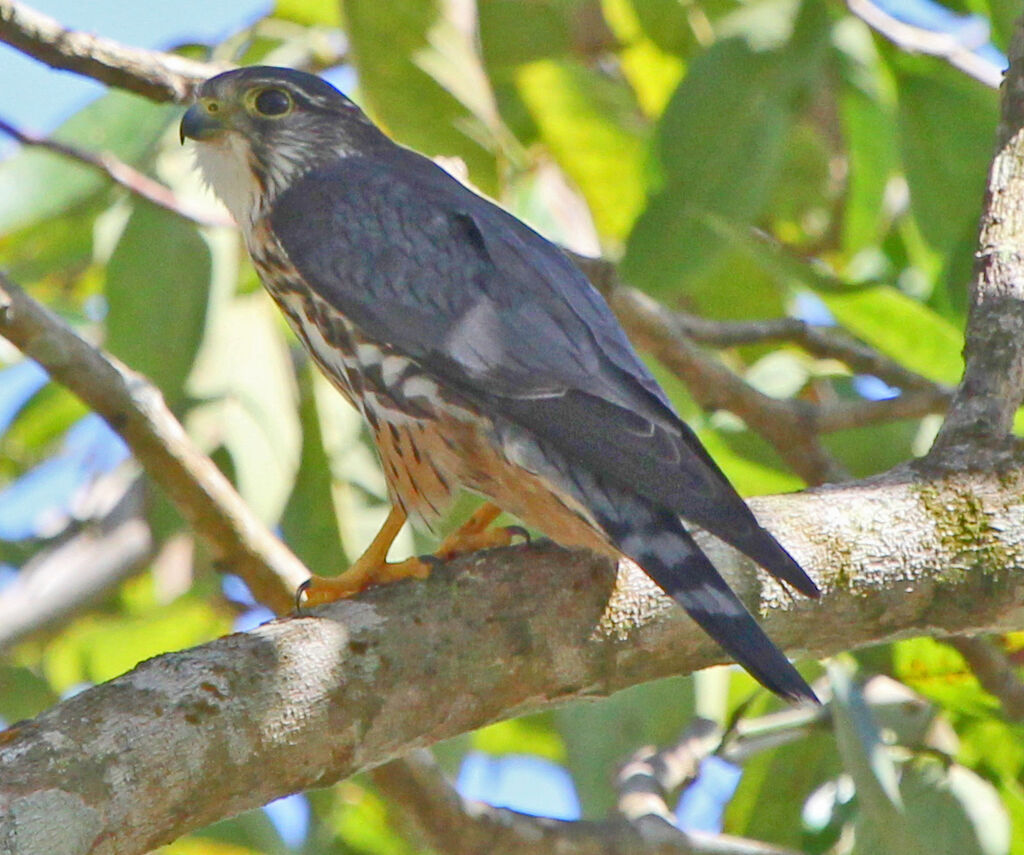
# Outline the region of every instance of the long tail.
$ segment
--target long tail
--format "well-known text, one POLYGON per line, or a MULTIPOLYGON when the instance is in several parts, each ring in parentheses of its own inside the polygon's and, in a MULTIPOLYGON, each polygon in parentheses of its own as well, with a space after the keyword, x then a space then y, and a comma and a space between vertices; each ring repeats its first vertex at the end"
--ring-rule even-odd
POLYGON ((619 506, 619 513, 600 513, 599 520, 617 548, 632 559, 708 633, 729 654, 764 686, 779 695, 795 702, 811 701, 818 704, 817 697, 793 666, 767 636, 673 514, 653 508, 640 498, 619 506))

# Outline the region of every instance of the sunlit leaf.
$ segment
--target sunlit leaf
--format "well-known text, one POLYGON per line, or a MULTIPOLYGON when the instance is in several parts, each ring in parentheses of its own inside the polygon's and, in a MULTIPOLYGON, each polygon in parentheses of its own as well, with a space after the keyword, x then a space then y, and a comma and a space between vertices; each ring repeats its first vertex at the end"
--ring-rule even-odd
POLYGON ((878 286, 870 289, 859 289, 845 293, 821 292, 820 296, 841 325, 857 336, 910 369, 938 382, 954 384, 961 378, 963 339, 961 332, 930 308, 892 287, 878 286))
POLYGON ((341 26, 341 12, 339 0, 275 0, 273 13, 275 17, 281 18, 305 25, 334 26, 341 26))
POLYGON ((521 96, 529 108, 543 138, 562 167, 575 182, 588 202, 599 231, 613 238, 623 238, 639 212, 645 197, 644 162, 647 131, 636 115, 629 91, 615 82, 603 79, 575 62, 540 61, 520 68, 517 77, 521 96))
POLYGON ((798 96, 810 83, 824 56, 817 41, 828 20, 816 0, 806 0, 789 43, 779 49, 758 51, 741 37, 720 40, 694 62, 666 108, 657 132, 659 159, 665 186, 650 201, 630 236, 622 272, 632 284, 663 296, 681 285, 689 289, 717 263, 726 247, 708 226, 707 217, 718 217, 730 223, 750 222, 762 211, 778 178, 783 159, 785 143, 798 96))
POLYGON ((230 616, 216 612, 210 604, 187 598, 182 598, 167 606, 153 609, 150 614, 128 616, 88 615, 80 619, 47 645, 43 658, 43 666, 48 679, 56 691, 63 692, 79 684, 102 682, 126 672, 143 660, 170 651, 183 649, 212 639, 230 630, 230 616))

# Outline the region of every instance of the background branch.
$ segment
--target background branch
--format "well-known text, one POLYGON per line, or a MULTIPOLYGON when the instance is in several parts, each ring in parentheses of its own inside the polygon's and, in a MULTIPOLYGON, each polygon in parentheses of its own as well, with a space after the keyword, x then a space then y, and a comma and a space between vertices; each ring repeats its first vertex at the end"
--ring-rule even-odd
POLYGON ((17 0, 0 0, 0 39, 28 55, 52 67, 73 71, 108 85, 128 90, 158 102, 184 102, 189 100, 197 84, 230 66, 199 62, 168 53, 128 47, 113 40, 63 27, 58 21, 35 10, 17 0))
POLYGON ((101 416, 122 436, 141 465, 165 491, 219 563, 244 578, 256 598, 280 614, 292 609, 294 590, 310 574, 293 553, 264 527, 214 464, 193 445, 166 406, 158 390, 145 379, 86 342, 54 314, 33 300, 0 272, 0 333, 28 356, 39 362, 59 382, 65 385, 101 416))
POLYGON ((24 145, 41 148, 83 164, 103 174, 115 183, 125 188, 131 193, 202 226, 223 226, 234 224, 231 220, 211 215, 204 209, 194 208, 176 197, 172 190, 154 179, 107 153, 94 153, 51 139, 25 132, 0 118, 0 133, 6 134, 24 145))

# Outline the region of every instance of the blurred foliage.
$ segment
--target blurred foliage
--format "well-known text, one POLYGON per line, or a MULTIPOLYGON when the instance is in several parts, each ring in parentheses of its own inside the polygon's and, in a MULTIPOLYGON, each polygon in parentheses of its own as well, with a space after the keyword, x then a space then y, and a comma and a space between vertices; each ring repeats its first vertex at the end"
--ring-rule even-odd
MULTIPOLYGON (((961 371, 966 281, 997 117, 997 94, 937 59, 906 55, 875 36, 840 4, 812 0, 478 0, 475 4, 422 0, 277 0, 270 16, 289 23, 231 37, 218 55, 274 62, 315 30, 341 28, 356 99, 397 139, 430 155, 459 159, 472 182, 557 241, 619 259, 624 277, 666 304, 718 318, 774 318, 812 301, 858 339, 931 380, 955 384, 961 371)), ((155 381, 194 437, 232 477, 243 496, 316 571, 335 572, 367 543, 386 512, 384 484, 360 420, 316 373, 256 282, 234 230, 200 226, 132 197, 94 172, 49 152, 24 150, 0 163, 0 265, 76 327, 155 381)), ((1008 720, 951 647, 922 638, 872 650, 830 668, 835 724, 752 756, 726 813, 726 830, 815 853, 1024 852, 1024 726, 1008 720), (940 740, 916 731, 907 705, 881 708, 867 701, 860 681, 881 670, 914 690, 947 736, 940 740)), ((200 550, 183 564, 161 559, 88 609, 8 650, 0 664, 0 718, 9 722, 32 716, 72 690, 120 674, 144 658, 226 633, 244 603, 223 593, 200 550)), ((570 769, 585 816, 601 817, 612 804, 614 767, 643 744, 669 744, 695 714, 761 714, 777 708, 744 674, 724 671, 712 679, 681 678, 631 689, 610 698, 487 728, 437 747, 452 776, 468 751, 545 757, 570 769)), ((226 821, 165 848, 168 855, 239 855, 292 852, 397 855, 422 851, 401 836, 385 800, 356 779, 289 803, 290 822, 272 809, 226 821)), ((36 472, 29 525, 0 548, 0 561, 21 565, 90 518, 41 467, 56 453, 85 410, 65 391, 28 384, 23 393, 0 394, 0 489, 36 472), (47 504, 60 499, 65 509, 56 521, 47 504)), ((88 150, 109 152, 168 184, 183 199, 209 202, 172 127, 181 111, 112 91, 67 120, 55 137, 88 150)), ((731 415, 703 413, 664 365, 651 366, 729 477, 748 495, 802 487, 771 447, 731 415)), ((767 394, 822 401, 860 399, 845 368, 777 343, 722 352, 729 366, 767 394)), ((917 452, 932 426, 920 420, 860 428, 828 437, 828 447, 856 476, 876 473, 917 452)), ((1016 6, 1003 0, 973 0, 957 9, 990 17, 998 45, 1005 48, 1016 6)), ((184 530, 182 521, 156 496, 148 513, 162 545, 184 530)), ((1019 662, 1020 638, 1004 639, 1008 656, 1019 662)), ((18 355, 3 347, 0 364, 16 364, 18 355)), ((395 550, 414 548, 406 535, 395 550)))

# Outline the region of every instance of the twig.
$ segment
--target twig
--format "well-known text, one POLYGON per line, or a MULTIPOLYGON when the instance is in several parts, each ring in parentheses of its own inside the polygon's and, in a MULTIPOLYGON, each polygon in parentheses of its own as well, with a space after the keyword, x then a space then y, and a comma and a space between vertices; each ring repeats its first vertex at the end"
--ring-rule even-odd
POLYGON ((108 422, 125 440, 142 466, 165 491, 218 561, 245 579, 257 599, 280 614, 293 606, 292 592, 310 574, 298 559, 261 524, 216 466, 194 446, 166 406, 158 390, 145 379, 86 342, 54 314, 31 299, 21 288, 0 273, 0 333, 28 356, 39 362, 56 380, 66 386, 108 422))
POLYGON ((945 641, 961 654, 984 689, 999 699, 1008 718, 1017 721, 1024 720, 1024 686, 1013 663, 991 641, 981 638, 965 636, 953 636, 945 641))
POLYGON ((848 7, 852 13, 906 52, 928 54, 944 59, 955 67, 989 87, 998 89, 1002 81, 1002 70, 990 62, 976 55, 969 46, 965 46, 954 34, 937 32, 908 24, 892 16, 869 0, 847 0, 848 7))
POLYGON ((41 148, 83 164, 102 173, 116 183, 136 195, 202 226, 231 226, 234 222, 228 218, 213 216, 178 199, 171 189, 108 153, 94 153, 48 138, 33 134, 17 128, 0 118, 0 132, 8 135, 24 145, 41 148))
POLYGON ((755 321, 717 321, 678 311, 673 314, 683 331, 697 342, 718 347, 725 347, 771 341, 791 341, 816 357, 838 359, 855 372, 877 376, 892 386, 904 389, 925 389, 950 396, 952 392, 892 360, 870 347, 852 338, 839 329, 812 325, 798 318, 783 318, 755 321))
POLYGON ((16 0, 0 0, 0 40, 52 67, 74 71, 106 84, 137 93, 158 102, 173 101, 181 103, 190 100, 197 83, 231 66, 199 62, 167 53, 128 47, 113 40, 83 32, 66 29, 58 21, 35 10, 16 0))
POLYGON ((690 855, 693 851, 679 831, 670 827, 663 834, 643 832, 624 820, 599 822, 587 821, 566 821, 525 815, 509 809, 492 807, 484 803, 465 800, 449 784, 429 753, 420 751, 372 770, 370 777, 386 796, 399 821, 413 838, 446 855, 473 855, 484 852, 499 852, 503 855, 546 855, 556 852, 560 855, 690 855))
POLYGON ((635 827, 662 827, 664 833, 673 832, 685 843, 686 851, 706 855, 800 855, 794 850, 782 848, 759 841, 722 834, 678 830, 674 825, 674 818, 666 800, 674 793, 697 779, 702 761, 722 747, 723 733, 716 723, 702 718, 695 718, 676 742, 665 749, 642 748, 621 768, 617 777, 618 810, 635 827))

